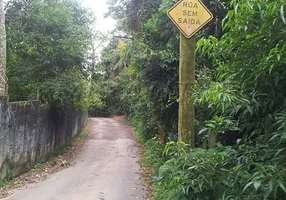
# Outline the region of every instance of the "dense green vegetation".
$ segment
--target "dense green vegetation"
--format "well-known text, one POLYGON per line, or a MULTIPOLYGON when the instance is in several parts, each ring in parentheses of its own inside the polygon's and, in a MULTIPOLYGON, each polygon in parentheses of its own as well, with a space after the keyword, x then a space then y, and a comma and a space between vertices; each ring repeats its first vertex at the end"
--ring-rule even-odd
POLYGON ((157 155, 156 159, 168 160, 159 169, 154 183, 155 199, 199 199, 234 199, 241 200, 252 199, 285 199, 286 193, 285 125, 286 113, 285 107, 286 89, 285 67, 286 59, 286 35, 285 2, 281 0, 217 0, 205 1, 215 17, 213 21, 197 35, 197 65, 195 94, 189 97, 196 103, 196 149, 191 149, 188 145, 177 142, 178 94, 178 82, 179 32, 166 16, 166 11, 177 1, 167 0, 112 0, 109 14, 118 20, 118 29, 132 39, 120 39, 111 41, 102 55, 102 59, 97 68, 104 72, 105 78, 94 78, 94 82, 101 82, 106 89, 98 92, 103 96, 103 103, 109 114, 125 114, 128 120, 147 141, 150 146, 157 145, 148 140, 160 134, 161 143, 165 142, 164 136, 167 135, 169 142, 166 146, 161 158, 157 155), (217 142, 214 148, 208 147, 207 141, 210 136, 214 136, 217 142))
POLYGON ((201 31, 197 34, 196 83, 194 95, 188 98, 196 104, 196 148, 192 149, 189 145, 177 141, 178 105, 179 32, 165 14, 178 0, 110 0, 109 15, 118 20, 117 33, 124 36, 113 38, 102 52, 100 61, 96 62, 92 44, 97 33, 93 31, 94 17, 75 0, 35 0, 31 1, 11 0, 6 6, 7 52, 7 73, 9 80, 9 96, 12 101, 38 99, 55 107, 75 106, 81 108, 89 106, 90 115, 95 116, 126 115, 127 119, 135 128, 146 151, 145 165, 154 166, 157 172, 153 182, 154 198, 160 200, 222 200, 254 200, 263 199, 284 200, 286 196, 286 89, 286 23, 285 10, 286 4, 284 0, 214 0, 204 1, 214 15, 214 19, 201 31), (208 144, 209 137, 215 138, 215 146, 208 144))
POLYGON ((91 39, 96 33, 92 32, 93 23, 95 18, 89 11, 81 6, 77 1, 71 0, 36 0, 32 1, 12 0, 7 3, 5 8, 6 14, 7 50, 7 71, 10 101, 29 100, 33 100, 37 99, 54 107, 62 107, 73 106, 82 107, 87 105, 89 101, 88 96, 88 72, 90 67, 89 52, 92 48, 92 43, 91 39))

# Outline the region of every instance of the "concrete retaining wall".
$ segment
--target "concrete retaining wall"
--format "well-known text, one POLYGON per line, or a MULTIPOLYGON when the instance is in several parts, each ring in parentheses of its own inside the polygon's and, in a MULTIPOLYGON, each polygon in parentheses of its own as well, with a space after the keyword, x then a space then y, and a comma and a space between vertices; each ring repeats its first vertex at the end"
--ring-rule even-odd
POLYGON ((54 111, 46 106, 42 106, 38 101, 26 102, 9 103, 6 97, 0 97, 0 179, 17 176, 32 167, 38 162, 44 161, 58 148, 66 144, 76 135, 81 131, 88 117, 87 112, 80 112, 76 110, 60 110, 54 111))

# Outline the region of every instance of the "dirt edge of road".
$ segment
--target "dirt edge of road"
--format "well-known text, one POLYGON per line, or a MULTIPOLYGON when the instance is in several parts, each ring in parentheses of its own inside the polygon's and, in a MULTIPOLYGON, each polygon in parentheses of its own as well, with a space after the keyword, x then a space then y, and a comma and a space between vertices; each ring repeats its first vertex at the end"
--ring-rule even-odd
POLYGON ((153 190, 151 185, 152 179, 155 175, 155 169, 150 166, 144 165, 144 160, 146 160, 146 156, 144 148, 139 144, 138 140, 135 135, 136 140, 138 149, 139 162, 141 169, 141 171, 140 172, 143 179, 143 183, 147 193, 147 200, 153 200, 153 190))
POLYGON ((145 151, 143 147, 140 143, 140 138, 136 135, 136 131, 134 129, 131 124, 130 124, 126 121, 124 116, 113 116, 112 118, 122 123, 124 123, 132 128, 133 135, 136 142, 137 147, 138 151, 137 154, 139 157, 140 172, 142 179, 142 183, 144 186, 147 193, 147 200, 153 200, 153 190, 151 185, 152 179, 155 175, 155 169, 151 166, 144 165, 144 160, 146 160, 146 155, 145 151))
POLYGON ((9 180, 0 181, 0 199, 4 198, 14 193, 17 189, 22 188, 28 188, 33 187, 37 184, 47 179, 48 176, 52 174, 67 168, 73 165, 72 161, 75 156, 79 153, 84 143, 88 137, 89 132, 88 129, 88 123, 83 129, 81 133, 77 136, 68 144, 66 146, 55 151, 54 155, 45 162, 43 163, 35 163, 34 168, 19 176, 9 180))

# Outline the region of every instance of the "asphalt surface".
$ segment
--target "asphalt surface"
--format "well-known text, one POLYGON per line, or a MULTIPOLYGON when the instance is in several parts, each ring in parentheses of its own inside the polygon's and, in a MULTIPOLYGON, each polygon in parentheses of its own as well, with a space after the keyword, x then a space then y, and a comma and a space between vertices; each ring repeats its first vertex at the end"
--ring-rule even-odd
POLYGON ((5 198, 5 200, 131 200, 135 199, 142 200, 146 199, 146 193, 142 185, 140 178, 140 167, 138 163, 136 143, 133 138, 133 134, 131 128, 124 124, 116 120, 109 118, 91 118, 89 121, 89 129, 90 133, 88 138, 75 160, 75 165, 56 173, 52 175, 45 181, 36 185, 31 188, 24 188, 19 190, 10 197, 5 198))

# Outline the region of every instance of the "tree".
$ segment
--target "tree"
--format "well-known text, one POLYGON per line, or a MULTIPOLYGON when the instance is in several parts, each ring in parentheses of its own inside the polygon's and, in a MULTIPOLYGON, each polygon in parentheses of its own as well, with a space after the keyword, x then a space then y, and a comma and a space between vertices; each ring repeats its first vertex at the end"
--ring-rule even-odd
POLYGON ((109 10, 108 15, 112 16, 114 19, 118 19, 119 21, 117 25, 119 29, 129 34, 135 35, 139 33, 142 28, 145 22, 151 18, 152 14, 156 13, 162 2, 162 0, 109 0, 108 2, 109 6, 109 10))
MULTIPOLYGON (((92 28, 94 17, 89 11, 81 7, 77 1, 71 0, 36 0, 32 1, 12 0, 7 3, 6 12, 7 40, 8 49, 7 54, 7 72, 9 79, 10 88, 9 93, 12 101, 21 100, 39 99, 43 102, 49 101, 49 103, 62 102, 69 103, 63 99, 51 99, 56 97, 58 98, 70 95, 65 93, 60 94, 54 89, 61 89, 66 79, 66 87, 72 87, 76 85, 68 84, 70 79, 68 76, 80 77, 84 80, 87 76, 87 69, 90 63, 88 60, 89 53, 91 48, 92 28), (48 91, 47 86, 55 86, 48 91), (47 91, 54 92, 54 94, 46 93, 47 91), (56 81, 59 81, 58 85, 56 81)), ((61 92, 67 92, 85 88, 81 87, 75 87, 68 90, 61 90, 61 92)), ((70 100, 71 103, 76 101, 70 100)))
POLYGON ((7 95, 7 91, 6 76, 6 36, 4 14, 4 9, 3 0, 0 0, 0 96, 4 96, 7 95))
MULTIPOLYGON (((131 105, 127 114, 131 117, 142 115, 139 119, 144 126, 145 134, 151 137, 158 132, 161 136, 161 140, 164 144, 168 136, 173 139, 177 139, 178 103, 178 82, 179 78, 178 74, 179 64, 179 31, 166 16, 167 11, 178 1, 175 0, 110 0, 109 14, 118 20, 118 29, 126 33, 127 35, 132 36, 132 40, 128 41, 125 51, 121 56, 126 54, 130 56, 130 72, 122 75, 130 74, 130 81, 125 87, 130 93, 135 95, 128 96, 127 104, 131 105), (136 82, 137 87, 132 86, 136 82), (140 99, 137 95, 142 95, 140 99), (144 106, 149 109, 143 109, 144 106), (135 106, 134 104, 140 104, 135 106)), ((221 20, 225 17, 229 0, 213 0, 209 2, 211 10, 214 14, 215 18, 204 30, 199 33, 199 38, 205 35, 214 35, 219 38, 222 34, 221 25, 221 20)), ((197 57, 196 68, 199 69, 205 66, 212 67, 212 60, 200 53, 197 57)), ((114 68, 114 62, 102 62, 101 64, 107 69, 114 68)), ((109 61, 114 57, 117 62, 120 57, 115 57, 116 50, 112 50, 113 54, 107 54, 115 56, 107 57, 109 61)))
POLYGON ((232 117, 238 121, 240 128, 249 134, 256 133, 263 134, 267 137, 273 132, 275 125, 275 118, 278 113, 284 113, 286 104, 285 99, 286 73, 285 68, 286 56, 286 35, 284 34, 286 30, 285 7, 284 1, 280 0, 255 0, 251 3, 245 0, 238 2, 234 0, 231 4, 235 5, 235 9, 229 12, 224 22, 224 28, 226 32, 219 40, 212 37, 200 41, 200 50, 215 58, 214 65, 218 66, 218 74, 216 82, 212 83, 209 89, 204 91, 201 99, 209 101, 208 103, 212 109, 212 113, 227 117, 232 117))

